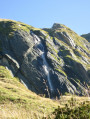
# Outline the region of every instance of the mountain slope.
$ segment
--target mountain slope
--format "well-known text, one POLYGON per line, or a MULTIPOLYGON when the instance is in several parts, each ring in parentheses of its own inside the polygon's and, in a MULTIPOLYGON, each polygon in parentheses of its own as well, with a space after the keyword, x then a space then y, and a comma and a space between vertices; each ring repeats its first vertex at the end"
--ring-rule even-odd
MULTIPOLYGON (((71 96, 66 96, 62 97, 60 101, 52 100, 47 98, 41 97, 37 95, 29 90, 20 82, 18 78, 14 77, 14 79, 12 73, 6 68, 2 66, 0 66, 0 119, 8 119, 12 118, 17 119, 39 119, 37 118, 42 119, 42 117, 46 117, 51 115, 51 117, 53 112, 60 104, 60 107, 64 107, 64 105, 70 101, 67 100, 70 100, 71 96)), ((88 101, 89 98, 87 97, 78 97, 74 96, 75 99, 77 99, 77 102, 80 103, 84 101, 88 101)))
POLYGON ((90 33, 81 35, 83 37, 88 40, 89 43, 90 41, 90 33))
POLYGON ((32 119, 30 118, 36 119, 36 117, 38 118, 48 114, 54 111, 55 108, 57 108, 59 103, 55 101, 53 101, 49 99, 47 99, 43 97, 41 97, 37 95, 29 90, 24 86, 20 83, 19 79, 15 77, 13 79, 11 72, 6 68, 2 66, 0 66, 0 119, 13 118, 18 118, 23 119, 27 118, 32 119))
POLYGON ((8 67, 8 69, 12 71, 13 76, 17 76, 24 84, 28 88, 32 91, 37 93, 38 94, 44 94, 48 97, 52 98, 57 96, 59 97, 61 92, 62 93, 64 94, 66 92, 74 94, 84 95, 88 92, 86 90, 90 85, 90 66, 89 62, 90 62, 89 56, 90 45, 87 40, 79 36, 74 32, 70 29, 64 25, 59 24, 55 23, 52 28, 48 29, 49 28, 39 29, 38 29, 20 22, 18 22, 10 20, 5 20, 1 19, 0 22, 0 65, 2 65, 6 67, 8 67))

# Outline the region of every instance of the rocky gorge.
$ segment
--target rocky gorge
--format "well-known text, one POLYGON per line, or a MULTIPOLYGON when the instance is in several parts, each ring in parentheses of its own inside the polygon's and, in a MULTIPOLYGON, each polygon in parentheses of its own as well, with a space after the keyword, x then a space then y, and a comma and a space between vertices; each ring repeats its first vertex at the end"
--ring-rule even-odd
POLYGON ((47 97, 53 98, 57 96, 58 97, 62 94, 69 93, 79 95, 85 95, 87 94, 87 90, 90 86, 90 43, 84 38, 80 36, 66 26, 58 23, 54 23, 52 27, 53 28, 47 28, 39 29, 23 23, 10 20, 1 19, 0 22, 0 65, 4 66, 5 67, 9 70, 10 70, 13 77, 18 77, 21 82, 30 90, 38 94, 42 95, 42 94, 46 96, 47 97))

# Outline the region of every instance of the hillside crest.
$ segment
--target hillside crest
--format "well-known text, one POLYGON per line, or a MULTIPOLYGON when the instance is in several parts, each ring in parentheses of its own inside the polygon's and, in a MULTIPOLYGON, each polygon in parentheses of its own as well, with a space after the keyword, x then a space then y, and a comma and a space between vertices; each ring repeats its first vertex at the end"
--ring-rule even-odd
POLYGON ((53 24, 52 28, 47 28, 41 29, 35 28, 29 25, 23 23, 10 20, 5 20, 1 19, 0 22, 0 65, 7 67, 12 72, 13 76, 15 76, 19 78, 27 88, 34 92, 38 94, 45 94, 47 98, 48 97, 52 98, 57 96, 58 98, 61 94, 70 93, 79 95, 83 95, 87 94, 86 88, 87 90, 90 85, 90 53, 89 55, 90 47, 90 43, 84 38, 80 36, 73 31, 69 28, 64 25, 56 23, 53 24))

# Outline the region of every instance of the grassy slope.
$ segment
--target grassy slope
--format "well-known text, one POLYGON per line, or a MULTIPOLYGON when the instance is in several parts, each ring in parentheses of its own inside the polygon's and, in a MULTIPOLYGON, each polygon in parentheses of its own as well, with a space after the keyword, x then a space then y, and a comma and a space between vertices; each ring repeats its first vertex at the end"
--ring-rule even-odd
POLYGON ((86 101, 88 102, 81 103, 79 107, 77 106, 75 106, 75 101, 74 103, 73 97, 67 106, 67 103, 64 108, 57 107, 59 108, 55 110, 53 114, 49 119, 90 119, 90 102, 86 101))
POLYGON ((37 115, 43 116, 45 113, 45 116, 48 112, 48 114, 53 111, 54 111, 54 110, 58 105, 59 104, 49 99, 46 99, 41 97, 30 91, 23 86, 23 84, 21 84, 17 78, 12 78, 12 76, 11 76, 9 71, 2 66, 0 66, 0 110, 1 108, 0 112, 0 116, 4 118, 4 116, 8 118, 8 117, 12 116, 10 117, 18 117, 18 116, 22 119, 21 117, 23 117, 25 119, 24 115, 25 116, 26 115, 30 117, 32 113, 33 115, 31 116, 37 115))
MULTIPOLYGON (((60 104, 62 108, 66 103, 68 103, 68 100, 70 100, 71 96, 62 96, 61 100, 59 101, 52 100, 41 97, 30 91, 24 86, 20 82, 17 78, 13 78, 10 73, 5 67, 1 66, 0 67, 0 119, 8 119, 13 117, 15 119, 32 119, 30 118, 35 119, 35 118, 38 119, 39 117, 42 118, 44 116, 48 115, 54 111, 60 104)), ((88 98, 82 97, 75 97, 79 102, 83 101, 88 100, 88 98)))
POLYGON ((7 37, 12 37, 14 35, 14 31, 19 30, 23 30, 27 32, 30 32, 30 30, 40 30, 40 29, 32 27, 32 26, 25 24, 21 22, 7 19, 0 19, 0 32, 3 34, 9 36, 7 37))

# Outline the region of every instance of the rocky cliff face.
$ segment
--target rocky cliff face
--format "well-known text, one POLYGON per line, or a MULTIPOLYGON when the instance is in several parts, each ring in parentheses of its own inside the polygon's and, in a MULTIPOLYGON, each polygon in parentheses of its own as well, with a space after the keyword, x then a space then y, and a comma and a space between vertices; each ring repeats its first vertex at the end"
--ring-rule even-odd
POLYGON ((23 84, 29 89, 37 93, 38 94, 44 94, 48 97, 52 98, 58 96, 58 98, 61 93, 63 94, 67 92, 70 93, 75 94, 84 95, 88 92, 86 90, 90 85, 90 63, 89 54, 90 46, 89 42, 85 39, 79 36, 74 32, 70 29, 64 25, 55 23, 52 28, 37 29, 31 26, 27 25, 23 23, 10 20, 2 20, 1 18, 0 23, 0 65, 2 65, 8 68, 12 72, 13 76, 14 76, 18 77, 23 84))
POLYGON ((90 41, 90 33, 81 35, 83 37, 87 40, 88 40, 89 43, 90 41))

